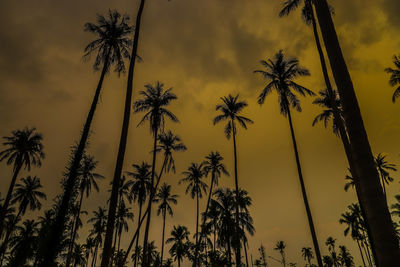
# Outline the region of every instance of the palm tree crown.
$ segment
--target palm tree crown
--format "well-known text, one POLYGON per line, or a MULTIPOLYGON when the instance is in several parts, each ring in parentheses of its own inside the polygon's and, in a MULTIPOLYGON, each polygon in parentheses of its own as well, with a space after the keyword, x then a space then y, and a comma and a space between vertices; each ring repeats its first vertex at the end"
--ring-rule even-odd
POLYGON ((191 163, 187 171, 184 171, 185 178, 182 178, 179 182, 180 185, 183 182, 188 183, 187 187, 186 188, 186 194, 190 193, 191 197, 195 198, 197 193, 201 199, 203 192, 205 193, 207 188, 208 187, 206 183, 201 180, 204 176, 203 164, 191 163))
POLYGON ((31 210, 41 209, 42 203, 41 205, 40 199, 46 199, 46 194, 38 190, 42 188, 39 177, 34 176, 33 179, 30 175, 25 178, 21 178, 22 184, 17 184, 12 202, 13 203, 20 202, 20 210, 23 215, 27 208, 31 210))
POLYGON ((396 87, 392 97, 392 100, 394 103, 399 96, 400 94, 400 57, 395 55, 394 57, 393 55, 393 62, 395 66, 395 68, 386 68, 385 70, 389 75, 390 73, 389 83, 392 87, 396 87))
POLYGON ((131 182, 131 189, 134 199, 143 204, 151 187, 151 180, 150 182, 151 174, 151 166, 145 162, 142 162, 141 165, 135 164, 132 165, 133 169, 134 167, 134 172, 127 172, 127 175, 131 176, 133 179, 131 182))
POLYGON ((183 144, 181 139, 178 135, 174 135, 169 129, 166 133, 162 133, 158 135, 158 139, 159 143, 157 146, 156 151, 159 152, 163 151, 165 163, 166 165, 166 171, 170 171, 171 169, 175 174, 175 164, 174 160, 172 156, 172 152, 177 151, 186 151, 187 149, 185 145, 183 144))
POLYGON ((229 172, 227 171, 225 166, 222 162, 224 158, 222 157, 218 151, 214 152, 213 150, 210 154, 205 157, 206 159, 203 163, 203 169, 205 173, 206 177, 210 172, 213 176, 213 177, 215 185, 218 185, 218 181, 221 176, 222 173, 228 176, 229 176, 229 172))
POLYGON ((99 189, 96 179, 104 179, 104 176, 94 172, 97 166, 98 162, 99 161, 95 161, 94 157, 89 155, 84 155, 82 159, 82 162, 79 170, 80 184, 80 188, 81 192, 86 192, 86 196, 89 197, 92 187, 93 186, 98 193, 99 189))
MULTIPOLYGON (((319 122, 324 122, 325 129, 327 127, 328 123, 334 116, 334 111, 331 103, 335 103, 335 105, 341 113, 341 105, 338 93, 334 89, 333 94, 334 92, 334 96, 333 98, 327 89, 326 89, 319 92, 319 97, 316 98, 313 102, 313 104, 315 104, 323 108, 323 111, 319 114, 317 115, 313 121, 312 126, 316 125, 319 122)), ((333 119, 333 132, 338 135, 339 133, 339 129, 337 123, 335 119, 333 119)))
POLYGON ((157 211, 158 215, 165 212, 172 216, 173 215, 173 211, 171 205, 172 204, 176 205, 177 201, 178 195, 174 194, 171 193, 171 185, 164 183, 160 188, 158 192, 155 196, 154 202, 159 203, 158 209, 157 211))

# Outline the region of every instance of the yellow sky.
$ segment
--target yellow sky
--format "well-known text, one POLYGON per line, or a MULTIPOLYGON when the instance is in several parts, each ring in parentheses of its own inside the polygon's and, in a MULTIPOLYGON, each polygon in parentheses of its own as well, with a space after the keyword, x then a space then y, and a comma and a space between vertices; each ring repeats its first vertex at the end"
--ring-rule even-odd
MULTIPOLYGON (((181 196, 173 218, 167 220, 167 234, 173 225, 183 224, 189 227, 192 234, 195 230, 195 202, 184 194, 184 187, 177 182, 191 162, 199 162, 212 150, 220 151, 229 170, 233 174, 233 154, 231 142, 225 138, 222 125, 212 126, 212 118, 217 114, 214 110, 220 96, 239 93, 250 105, 243 112, 256 123, 247 130, 240 130, 238 134, 239 185, 248 191, 253 200, 252 212, 257 234, 249 239, 250 251, 254 258, 258 257, 257 249, 262 242, 266 247, 268 255, 279 257, 272 249, 277 239, 287 242, 287 261, 303 264, 300 251, 303 246, 312 246, 300 191, 287 120, 279 114, 276 94, 271 94, 261 108, 255 101, 265 81, 251 72, 259 67, 259 60, 271 57, 281 48, 288 55, 297 57, 302 65, 310 69, 312 76, 297 81, 315 92, 323 89, 323 80, 311 30, 301 21, 299 11, 288 18, 280 19, 277 15, 282 4, 281 0, 202 0, 148 1, 144 12, 139 52, 144 61, 137 65, 134 84, 134 99, 146 83, 161 81, 168 87, 173 87, 178 99, 170 108, 179 117, 180 124, 167 123, 167 128, 180 135, 188 148, 188 152, 176 154, 177 174, 167 175, 165 181, 173 185, 173 191, 181 196)), ((41 169, 34 169, 31 174, 40 176, 49 200, 60 192, 59 181, 69 153, 69 147, 77 140, 89 107, 99 75, 91 69, 92 62, 84 63, 81 58, 83 47, 94 37, 83 31, 83 23, 95 20, 95 13, 105 13, 109 7, 135 17, 138 1, 73 0, 69 1, 17 1, 5 0, 0 2, 0 137, 8 135, 12 130, 34 125, 44 136, 46 158, 41 169)), ((400 164, 398 137, 400 132, 399 105, 391 102, 392 88, 387 84, 388 76, 383 70, 392 64, 391 56, 399 51, 400 38, 398 29, 400 5, 396 0, 336 0, 330 2, 335 8, 335 21, 342 46, 353 80, 374 153, 385 152, 392 163, 400 164)), ((312 99, 301 99, 303 112, 293 114, 295 129, 310 203, 323 255, 327 253, 324 243, 328 235, 337 238, 339 244, 346 244, 358 261, 359 257, 352 240, 343 236, 344 227, 338 223, 339 216, 354 199, 354 192, 343 191, 346 162, 340 141, 321 125, 312 128, 311 123, 320 110, 311 104, 312 99)), ((106 204, 108 185, 113 174, 122 118, 126 77, 112 73, 106 77, 100 103, 96 112, 89 151, 99 160, 98 172, 108 178, 101 185, 101 193, 93 194, 84 204, 84 209, 90 212, 106 204)), ((131 170, 131 164, 144 160, 150 161, 151 137, 147 127, 135 128, 141 115, 133 115, 131 124, 124 170, 131 170)), ((12 170, 4 163, 0 163, 1 191, 5 194, 12 170)), ((160 248, 161 220, 154 215, 150 236, 160 248)), ((397 179, 389 188, 389 200, 399 191, 400 186, 397 179)), ((223 178, 220 185, 233 187, 233 178, 223 178)), ((79 235, 84 239, 88 230, 86 226, 79 235)), ((130 238, 128 233, 122 238, 125 246, 130 238)), ((278 266, 274 261, 269 266, 278 266)))

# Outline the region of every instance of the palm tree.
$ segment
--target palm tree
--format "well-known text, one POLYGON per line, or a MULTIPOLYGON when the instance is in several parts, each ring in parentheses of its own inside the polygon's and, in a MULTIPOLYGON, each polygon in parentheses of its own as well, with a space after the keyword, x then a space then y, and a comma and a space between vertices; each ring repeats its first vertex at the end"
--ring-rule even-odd
POLYGON ((164 132, 165 122, 167 118, 174 122, 179 122, 176 116, 166 108, 173 100, 177 99, 176 95, 171 92, 172 88, 164 90, 162 83, 156 82, 155 87, 149 84, 145 85, 146 90, 139 93, 144 97, 138 100, 134 103, 134 112, 146 112, 142 119, 138 125, 142 125, 145 121, 149 121, 150 126, 150 130, 154 137, 153 152, 152 174, 151 179, 151 187, 148 205, 148 211, 143 247, 143 264, 145 267, 148 263, 147 247, 149 230, 151 219, 151 209, 154 196, 154 180, 155 174, 156 154, 158 135, 159 131, 164 132))
POLYGON ((4 221, 11 199, 14 187, 20 170, 23 167, 29 171, 33 165, 40 167, 42 159, 44 159, 45 155, 43 151, 43 146, 42 142, 43 138, 41 134, 37 132, 35 128, 24 128, 26 129, 13 131, 11 136, 6 136, 2 138, 6 140, 2 144, 8 148, 0 152, 0 161, 7 160, 7 165, 13 165, 13 174, 8 191, 0 212, 0 236, 2 235, 3 229, 4 221))
POLYGON ((96 265, 98 248, 102 245, 103 241, 103 236, 106 231, 107 215, 107 210, 104 208, 99 207, 97 211, 93 211, 93 217, 88 220, 88 222, 93 223, 93 227, 90 231, 90 237, 93 237, 95 241, 95 247, 92 260, 91 267, 95 267, 96 265))
POLYGON ((95 161, 94 157, 89 155, 83 155, 83 156, 80 168, 78 172, 79 178, 79 197, 78 208, 74 220, 74 224, 72 230, 72 237, 70 241, 69 251, 67 257, 66 263, 65 267, 69 267, 71 261, 74 248, 75 240, 77 234, 81 211, 84 196, 86 192, 86 198, 88 198, 91 192, 92 186, 98 193, 99 188, 96 180, 100 179, 104 179, 104 176, 94 172, 97 166, 98 162, 99 161, 95 161))
POLYGON ((172 152, 181 151, 187 151, 187 147, 183 144, 181 139, 179 135, 174 135, 169 129, 168 131, 164 133, 160 133, 158 136, 158 146, 157 144, 156 152, 163 152, 164 156, 164 160, 163 165, 161 169, 159 177, 158 178, 158 183, 163 172, 169 172, 171 169, 175 174, 175 163, 174 159, 172 155, 172 152))
POLYGON ((86 252, 86 267, 88 266, 90 254, 91 255, 93 256, 93 248, 97 247, 96 246, 96 240, 92 237, 89 236, 86 240, 85 244, 84 244, 86 252))
MULTIPOLYGON (((237 130, 236 126, 236 122, 245 129, 247 129, 247 123, 253 123, 253 121, 246 117, 239 115, 242 111, 248 104, 244 101, 238 101, 239 95, 233 96, 228 94, 228 96, 220 98, 223 103, 216 106, 216 110, 223 113, 215 117, 213 121, 214 125, 221 121, 228 121, 224 129, 227 139, 230 139, 231 135, 233 136, 234 160, 235 186, 236 192, 240 191, 239 190, 238 179, 237 162, 236 139, 237 130)), ((240 245, 236 245, 236 265, 240 267, 241 261, 240 245)), ((236 206, 236 226, 239 230, 239 208, 240 207, 236 206)), ((240 240, 237 237, 236 240, 240 240)), ((235 232, 238 233, 238 230, 235 232)))
POLYGON ((124 108, 124 112, 120 140, 114 173, 111 196, 110 195, 109 214, 107 224, 107 228, 103 251, 103 256, 101 264, 101 267, 108 267, 112 256, 112 244, 116 212, 118 203, 118 192, 122 171, 127 143, 128 132, 131 113, 133 86, 133 79, 138 47, 141 24, 141 20, 144 8, 145 0, 141 0, 140 3, 136 18, 133 41, 128 74, 126 94, 124 108))
POLYGON ((89 58, 92 54, 96 54, 94 65, 94 70, 99 70, 102 64, 102 69, 100 77, 91 106, 84 125, 78 146, 73 156, 60 208, 52 234, 49 240, 49 246, 52 246, 51 253, 46 256, 45 265, 49 266, 58 252, 58 246, 65 222, 66 215, 70 201, 73 195, 74 186, 78 177, 79 168, 89 136, 90 130, 94 115, 100 95, 104 78, 109 71, 112 65, 115 64, 115 70, 118 74, 125 71, 124 59, 129 57, 128 49, 131 47, 131 40, 126 36, 132 32, 132 27, 128 25, 129 19, 127 15, 122 16, 115 10, 109 10, 108 17, 101 15, 97 15, 97 24, 93 23, 86 23, 84 27, 85 31, 95 34, 97 38, 86 46, 84 52, 84 59, 89 58))
POLYGON ((349 188, 354 188, 355 186, 355 181, 353 177, 349 175, 347 175, 346 174, 345 179, 347 182, 345 183, 344 190, 347 192, 349 188))
POLYGON ((323 111, 319 114, 317 115, 313 121, 312 126, 314 126, 319 122, 324 122, 325 129, 327 126, 329 121, 333 119, 332 127, 335 134, 339 135, 339 126, 340 120, 343 124, 343 119, 341 116, 340 119, 335 119, 334 114, 332 103, 333 102, 336 107, 341 111, 341 106, 339 97, 337 91, 333 90, 333 96, 329 93, 327 89, 319 91, 319 97, 316 98, 313 102, 313 104, 317 105, 323 108, 323 111))
POLYGON ((285 251, 286 245, 284 241, 278 241, 275 246, 274 249, 275 250, 279 251, 279 254, 280 252, 282 258, 281 262, 284 267, 286 266, 285 251))
POLYGON ((339 260, 337 256, 336 250, 335 249, 336 239, 335 239, 332 237, 328 237, 325 243, 328 247, 328 249, 331 255, 332 262, 335 267, 339 266, 339 260))
POLYGON ((196 198, 196 231, 195 235, 196 239, 196 252, 194 265, 196 266, 197 264, 198 249, 197 248, 199 244, 198 236, 199 230, 198 232, 199 220, 199 200, 203 195, 203 191, 205 194, 208 187, 206 183, 201 180, 204 178, 205 173, 203 169, 203 163, 198 164, 196 163, 192 163, 188 168, 188 170, 183 172, 185 177, 180 180, 179 184, 184 183, 188 183, 185 192, 186 194, 190 193, 192 199, 196 198))
MULTIPOLYGON (((127 172, 127 176, 128 175, 133 178, 131 185, 131 191, 135 200, 139 203, 138 223, 138 230, 140 227, 140 222, 142 211, 142 207, 146 199, 148 194, 151 189, 151 172, 150 170, 151 166, 145 162, 142 162, 141 165, 135 164, 132 165, 135 171, 133 172, 127 172)), ((136 247, 135 251, 137 251, 139 238, 139 231, 136 240, 136 247)), ((134 260, 134 266, 137 267, 138 253, 134 260)), ((126 253, 129 254, 129 251, 126 253)))
POLYGON ((392 223, 387 205, 382 191, 380 191, 380 181, 378 173, 375 167, 374 160, 366 132, 350 75, 345 61, 331 16, 329 7, 326 0, 313 1, 324 42, 334 78, 337 85, 343 109, 343 114, 353 156, 355 167, 358 177, 362 177, 356 187, 360 203, 365 212, 366 223, 368 222, 370 237, 375 248, 376 259, 378 266, 393 266, 400 261, 400 251, 398 241, 392 223))
MULTIPOLYGON (((393 62, 395 66, 395 69, 389 67, 384 70, 389 74, 390 74, 389 84, 393 87, 395 87, 398 85, 400 85, 400 59, 398 56, 394 55, 393 58, 393 62)), ((400 94, 400 86, 398 86, 395 90, 393 94, 392 98, 393 104, 396 100, 396 98, 398 98, 400 94)))
POLYGON ((393 203, 391 207, 392 211, 391 214, 396 216, 400 217, 400 195, 395 195, 396 202, 394 205, 393 203))
POLYGON ((312 266, 311 263, 311 259, 314 258, 313 253, 311 247, 303 247, 302 250, 302 255, 305 261, 307 261, 309 266, 311 267, 312 266))
POLYGON ((85 246, 80 244, 74 243, 72 257, 72 259, 74 263, 73 265, 74 267, 78 266, 78 265, 83 267, 86 263, 86 255, 85 246))
POLYGON ((116 224, 115 229, 116 227, 116 234, 114 244, 114 249, 116 245, 115 244, 118 236, 118 240, 117 253, 120 249, 121 238, 123 231, 128 232, 129 228, 128 224, 128 220, 133 221, 134 214, 130 211, 130 208, 126 207, 125 202, 124 203, 123 199, 119 205, 116 216, 116 224))
POLYGON ((168 213, 172 218, 173 214, 173 211, 171 205, 172 204, 176 205, 177 201, 178 195, 174 194, 171 193, 171 186, 165 183, 160 187, 160 188, 158 192, 155 197, 154 201, 159 204, 157 212, 158 215, 162 214, 163 218, 163 225, 162 238, 161 259, 161 264, 163 261, 164 246, 165 228, 166 214, 168 213))
POLYGON ((375 158, 375 163, 380 177, 384 195, 385 195, 386 198, 386 183, 388 186, 391 181, 392 183, 394 179, 390 175, 389 171, 397 171, 396 166, 395 164, 390 163, 386 161, 386 156, 381 153, 379 153, 375 158))
POLYGON ((174 260, 174 261, 178 261, 178 267, 180 267, 181 262, 183 258, 187 253, 188 247, 187 245, 189 233, 187 227, 180 225, 176 226, 174 226, 172 231, 171 232, 171 237, 166 240, 166 244, 172 243, 172 245, 169 251, 174 260))
POLYGON ((266 96, 271 93, 274 89, 277 91, 281 114, 288 118, 296 161, 297 169, 302 192, 303 199, 305 206, 309 225, 314 247, 316 253, 318 265, 322 267, 322 260, 320 252, 312 216, 308 201, 307 194, 303 178, 296 140, 291 115, 290 106, 298 111, 301 111, 300 102, 294 91, 303 96, 308 95, 315 95, 312 91, 292 81, 299 76, 309 76, 310 74, 308 70, 300 66, 298 60, 294 58, 285 59, 282 50, 275 54, 274 60, 268 59, 268 61, 262 60, 261 63, 265 68, 267 70, 256 70, 255 73, 260 73, 265 79, 269 80, 269 82, 262 91, 258 98, 258 102, 260 105, 264 103, 266 96))
POLYGON ((345 246, 339 246, 339 258, 342 266, 347 267, 354 267, 353 257, 351 255, 348 250, 345 246))

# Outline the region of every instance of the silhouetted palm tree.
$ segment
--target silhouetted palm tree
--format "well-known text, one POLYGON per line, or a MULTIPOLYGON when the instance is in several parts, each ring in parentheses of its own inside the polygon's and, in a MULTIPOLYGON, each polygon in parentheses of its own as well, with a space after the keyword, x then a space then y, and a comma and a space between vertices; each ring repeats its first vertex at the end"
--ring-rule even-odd
POLYGON ((281 255, 282 260, 281 261, 282 265, 285 267, 286 265, 285 251, 286 245, 284 241, 278 241, 275 246, 274 249, 275 250, 279 251, 279 252, 281 255))
POLYGON ((303 247, 302 250, 302 255, 305 261, 307 261, 307 262, 310 267, 312 266, 311 263, 311 259, 314 258, 313 253, 311 247, 303 247))
POLYGON ((320 267, 322 267, 322 258, 320 252, 312 216, 308 201, 307 194, 303 178, 296 140, 292 120, 290 108, 292 107, 298 111, 301 111, 300 102, 295 92, 303 96, 308 95, 315 95, 312 91, 300 85, 293 81, 296 77, 306 76, 310 75, 309 71, 299 65, 299 61, 294 58, 285 58, 282 50, 275 54, 274 59, 262 60, 261 63, 265 68, 265 70, 256 70, 255 73, 260 73, 269 82, 262 91, 258 98, 258 103, 263 104, 267 95, 271 93, 274 89, 278 94, 278 100, 280 107, 281 114, 288 118, 296 161, 297 169, 302 192, 303 199, 305 206, 309 225, 315 251, 316 251, 317 260, 320 267))
POLYGON ((94 157, 89 155, 83 155, 83 156, 80 168, 78 172, 79 178, 79 196, 78 209, 75 217, 73 221, 74 222, 72 230, 72 237, 70 241, 69 251, 67 257, 66 263, 65 267, 69 267, 71 261, 74 248, 75 240, 77 234, 83 200, 84 194, 88 198, 91 192, 92 186, 98 193, 99 189, 96 179, 104 179, 104 176, 94 172, 97 166, 98 162, 99 161, 95 161, 94 157))
POLYGON ((389 67, 384 70, 389 74, 390 74, 389 84, 393 87, 397 87, 394 92, 392 98, 393 103, 395 102, 397 97, 399 97, 400 93, 400 59, 398 56, 394 55, 393 58, 393 62, 395 66, 395 68, 394 69, 389 67))
POLYGON ((181 262, 186 255, 187 254, 188 246, 188 238, 190 233, 186 227, 181 225, 177 225, 179 226, 174 226, 172 231, 171 232, 171 237, 166 240, 166 244, 172 243, 172 245, 169 251, 174 260, 174 261, 178 261, 178 267, 180 267, 181 262))
MULTIPOLYGON (((151 189, 151 172, 150 170, 151 166, 145 162, 142 162, 141 165, 133 164, 134 172, 127 172, 127 176, 128 175, 133 178, 131 185, 131 191, 135 200, 139 203, 138 223, 138 228, 139 230, 139 225, 142 213, 142 207, 146 200, 147 196, 151 189)), ((136 241, 135 251, 137 251, 139 238, 139 231, 137 236, 136 241)), ((137 267, 138 254, 135 254, 136 256, 134 260, 134 266, 137 267)))
POLYGON ((148 206, 148 211, 143 247, 143 264, 145 267, 148 263, 147 247, 149 230, 151 219, 151 208, 155 193, 154 188, 155 184, 154 180, 155 174, 156 154, 158 135, 159 131, 163 133, 166 119, 169 119, 174 122, 178 122, 177 117, 170 111, 166 108, 173 100, 177 99, 176 95, 171 92, 172 88, 164 90, 163 83, 157 82, 155 86, 149 84, 145 85, 146 90, 139 93, 144 97, 138 100, 134 103, 134 112, 146 112, 142 119, 138 125, 142 125, 145 121, 149 121, 150 126, 150 130, 154 137, 151 185, 148 206))
POLYGON ((178 151, 182 152, 187 150, 186 146, 184 144, 181 139, 178 135, 174 135, 169 129, 168 131, 164 133, 160 133, 158 136, 158 143, 157 145, 156 152, 162 152, 164 156, 163 166, 162 167, 160 172, 159 177, 157 182, 159 183, 160 178, 163 172, 169 172, 171 169, 175 174, 175 162, 172 153, 178 151))
POLYGON ((340 264, 336 251, 335 247, 336 241, 337 240, 332 237, 328 237, 325 243, 328 247, 328 249, 331 255, 330 256, 331 260, 332 258, 332 264, 336 267, 340 265, 340 264))
POLYGON ((375 248, 376 259, 378 266, 393 266, 400 261, 400 251, 398 242, 383 193, 380 189, 379 175, 374 165, 374 160, 363 121, 352 81, 343 55, 327 1, 325 0, 313 1, 322 35, 334 78, 338 89, 343 109, 343 115, 351 147, 352 157, 357 159, 354 164, 358 177, 362 177, 356 185, 360 204, 363 208, 369 231, 370 237, 375 248))
MULTIPOLYGON (((196 231, 195 235, 196 241, 195 246, 197 247, 199 245, 198 241, 198 237, 199 230, 198 232, 199 220, 199 200, 203 195, 203 191, 205 194, 208 187, 206 183, 202 181, 205 174, 203 168, 203 164, 192 163, 188 168, 188 170, 183 172, 184 177, 179 182, 179 184, 184 183, 188 183, 185 191, 186 195, 190 193, 192 199, 196 199, 196 231)), ((195 255, 195 261, 194 265, 197 265, 197 255, 195 255)), ((198 252, 198 249, 195 250, 198 252)))
MULTIPOLYGON (((228 96, 220 98, 222 100, 222 104, 218 104, 215 109, 223 113, 215 117, 213 121, 214 125, 221 121, 227 121, 224 131, 227 138, 230 139, 231 136, 233 136, 234 160, 235 187, 237 193, 239 190, 237 164, 236 138, 237 131, 236 122, 245 129, 247 129, 247 123, 253 123, 253 121, 246 117, 239 115, 248 104, 244 101, 238 101, 239 95, 233 96, 228 94, 228 96)), ((236 265, 240 267, 241 261, 240 245, 236 245, 236 265)), ((238 230, 240 226, 239 223, 239 208, 240 207, 236 206, 236 226, 238 230)), ((236 230, 236 234, 240 231, 236 230)), ((238 236, 235 240, 239 240, 238 236)))
POLYGON ((117 253, 120 249, 121 238, 123 231, 128 232, 129 228, 128 224, 128 220, 133 221, 134 216, 129 207, 126 207, 125 202, 124 203, 123 199, 119 205, 116 216, 116 224, 115 229, 116 227, 116 235, 114 243, 114 247, 116 247, 117 237, 118 237, 117 251, 116 249, 117 253))
POLYGON ((339 246, 339 258, 342 266, 347 267, 353 267, 355 266, 353 260, 353 258, 346 247, 344 246, 339 246))
POLYGON ((177 201, 178 195, 174 194, 171 193, 171 186, 165 183, 160 187, 160 188, 158 192, 155 197, 154 201, 159 204, 157 212, 158 215, 162 214, 163 220, 162 240, 161 257, 161 265, 163 261, 164 246, 165 228, 165 224, 167 212, 172 218, 173 214, 173 211, 171 205, 172 204, 176 205, 177 201))
POLYGON ((333 90, 333 98, 326 89, 319 92, 319 97, 316 98, 313 102, 313 104, 315 104, 323 108, 322 112, 316 116, 312 124, 313 126, 322 121, 322 122, 324 122, 325 129, 327 126, 329 121, 333 119, 333 125, 332 123, 333 131, 335 134, 339 135, 339 127, 338 125, 339 121, 343 122, 343 118, 338 119, 334 119, 334 113, 332 105, 332 101, 334 103, 337 108, 341 111, 341 106, 337 91, 333 90))
POLYGON ((390 163, 386 161, 386 156, 381 153, 379 153, 375 158, 375 162, 378 172, 380 176, 382 186, 384 194, 386 198, 386 183, 388 186, 390 182, 393 182, 394 178, 390 176, 389 170, 390 171, 397 171, 396 166, 395 164, 390 163))
POLYGON ((346 175, 345 178, 346 182, 344 188, 345 191, 347 192, 349 188, 353 188, 355 187, 355 183, 354 178, 349 175, 346 175))
POLYGON ((102 69, 100 77, 90 109, 84 125, 79 143, 72 159, 70 171, 67 180, 60 208, 53 231, 49 246, 54 246, 50 253, 46 254, 45 266, 49 266, 58 252, 58 246, 65 222, 65 218, 70 201, 73 195, 74 186, 78 176, 79 168, 89 136, 90 130, 94 115, 100 95, 103 82, 105 76, 110 69, 111 65, 116 64, 115 71, 119 73, 125 71, 124 58, 129 58, 129 52, 128 50, 131 45, 131 40, 126 36, 132 32, 132 27, 128 26, 129 18, 127 15, 122 16, 115 10, 109 10, 108 17, 101 15, 97 15, 97 24, 91 23, 85 23, 85 31, 94 33, 98 38, 89 43, 85 48, 84 58, 89 58, 91 54, 96 53, 96 58, 93 66, 96 71, 102 64, 102 69))
POLYGON ((93 223, 93 227, 90 231, 90 236, 94 238, 95 242, 95 245, 91 267, 95 267, 96 265, 98 248, 102 245, 103 241, 103 235, 104 235, 106 231, 107 215, 107 210, 104 208, 99 207, 97 211, 93 211, 93 217, 87 221, 93 223))
POLYGON ((2 235, 3 229, 4 221, 11 199, 15 183, 20 170, 23 167, 29 171, 33 165, 40 167, 42 159, 44 159, 45 155, 43 151, 43 146, 42 142, 43 138, 41 134, 37 132, 35 128, 24 128, 26 129, 13 131, 11 136, 6 136, 2 138, 6 140, 2 144, 8 148, 0 152, 0 161, 7 160, 7 165, 13 165, 13 174, 6 198, 1 208, 0 215, 0 236, 2 235))

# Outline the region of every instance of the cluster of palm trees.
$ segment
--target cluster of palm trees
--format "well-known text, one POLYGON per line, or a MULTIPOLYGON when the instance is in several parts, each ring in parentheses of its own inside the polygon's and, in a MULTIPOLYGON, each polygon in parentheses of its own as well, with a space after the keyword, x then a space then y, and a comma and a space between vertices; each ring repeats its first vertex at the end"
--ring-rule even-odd
MULTIPOLYGON (((234 164, 234 188, 216 188, 220 176, 229 174, 223 163, 223 157, 217 152, 211 152, 201 163, 191 163, 180 182, 186 184, 186 192, 196 203, 196 227, 192 242, 187 226, 176 225, 166 240, 165 226, 168 216, 172 216, 178 197, 168 183, 160 183, 164 174, 176 171, 173 153, 187 150, 181 139, 166 127, 171 122, 179 122, 178 117, 167 108, 178 97, 160 82, 145 85, 145 90, 139 92, 139 99, 132 101, 133 83, 135 64, 139 60, 138 51, 142 17, 146 1, 141 0, 134 27, 129 24, 129 17, 110 10, 106 16, 98 15, 96 23, 85 23, 85 30, 96 35, 96 39, 86 46, 84 59, 95 53, 94 70, 102 70, 93 100, 78 143, 73 149, 61 184, 63 191, 54 201, 54 205, 37 222, 28 219, 19 223, 26 210, 38 210, 46 196, 41 190, 40 178, 30 175, 17 181, 21 168, 30 171, 32 167, 40 167, 44 156, 41 134, 34 128, 14 131, 3 143, 6 148, 0 154, 0 159, 13 167, 13 174, 9 188, 0 210, 1 265, 14 266, 30 265, 43 267, 64 266, 95 266, 101 257, 101 267, 125 266, 130 258, 135 266, 171 266, 174 260, 179 265, 185 257, 196 266, 242 266, 243 255, 247 267, 254 262, 248 258, 248 235, 253 235, 255 231, 249 209, 251 198, 239 183, 237 148, 239 126, 245 130, 254 121, 241 114, 248 104, 237 95, 230 94, 221 98, 215 110, 220 113, 212 120, 214 124, 225 121, 224 132, 227 139, 232 139, 234 164), (99 190, 98 181, 105 177, 95 172, 98 162, 86 152, 92 124, 103 83, 112 67, 119 74, 125 72, 125 59, 129 60, 125 104, 120 140, 107 208, 100 206, 86 223, 93 225, 84 245, 79 243, 79 229, 83 226, 82 215, 88 214, 83 209, 83 201, 91 194, 92 188, 99 190), (153 140, 151 164, 144 162, 132 165, 133 171, 122 172, 132 109, 134 113, 145 113, 137 126, 148 123, 153 140), (154 204, 158 204, 157 214, 162 217, 161 254, 157 250, 154 242, 149 239, 154 204), (121 237, 129 231, 129 223, 135 216, 137 227, 126 249, 121 248, 121 237), (200 199, 207 194, 205 212, 200 212, 200 199), (169 252, 171 257, 164 260, 164 244, 171 244, 169 252), (137 202, 138 215, 133 216, 132 202, 137 202), (143 245, 138 244, 142 232, 143 245), (160 154, 162 165, 157 166, 160 154), (204 180, 211 175, 209 184, 204 180)), ((393 180, 388 171, 396 171, 396 166, 387 162, 383 153, 373 157, 356 98, 351 78, 344 59, 331 16, 332 9, 325 0, 286 0, 279 16, 288 15, 302 4, 302 17, 307 24, 312 26, 326 87, 313 102, 324 109, 313 121, 313 125, 320 121, 326 125, 332 120, 333 130, 342 140, 351 175, 346 178, 355 189, 359 203, 349 206, 350 211, 344 213, 339 222, 347 225, 345 236, 351 231, 351 236, 358 244, 363 263, 383 267, 395 266, 400 260, 399 244, 387 204, 386 187, 393 180), (321 42, 322 37, 337 89, 334 90, 328 74, 328 68, 321 42)), ((313 245, 302 249, 302 255, 310 267, 315 252, 317 266, 352 266, 352 260, 345 247, 340 247, 339 257, 332 237, 327 243, 330 255, 322 257, 302 171, 292 112, 302 111, 299 96, 315 96, 314 92, 296 82, 297 78, 310 75, 309 71, 300 65, 298 59, 286 56, 282 50, 269 59, 261 61, 262 69, 253 71, 267 81, 258 98, 258 104, 264 104, 266 97, 274 90, 277 94, 281 114, 288 119, 299 181, 313 245)), ((400 84, 400 58, 394 57, 396 69, 388 68, 392 87, 400 84)), ((275 249, 281 254, 281 263, 286 267, 285 242, 279 241, 275 249)), ((261 247, 259 265, 266 266, 265 248, 261 247)), ((393 215, 399 215, 399 203, 393 205, 393 215)), ((393 101, 400 95, 400 89, 396 88, 393 101)))

